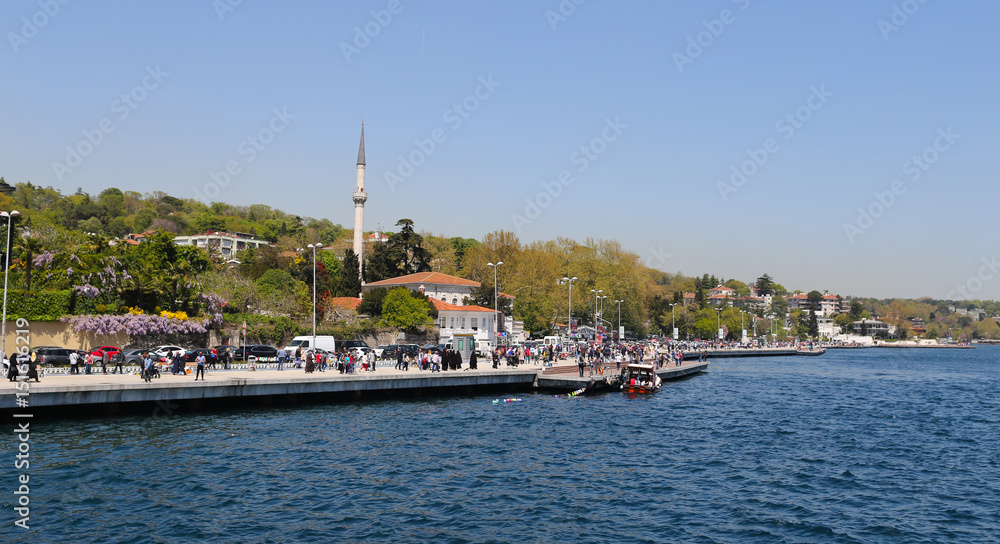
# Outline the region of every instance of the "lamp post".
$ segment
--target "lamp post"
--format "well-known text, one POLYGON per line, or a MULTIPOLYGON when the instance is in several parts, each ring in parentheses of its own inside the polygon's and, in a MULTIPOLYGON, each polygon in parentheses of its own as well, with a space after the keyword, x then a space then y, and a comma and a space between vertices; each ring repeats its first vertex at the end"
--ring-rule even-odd
POLYGON ((676 303, 670 304, 672 315, 672 337, 674 340, 678 340, 677 328, 676 330, 675 309, 676 303))
POLYGON ((565 277, 560 280, 560 283, 568 283, 569 287, 568 288, 569 292, 568 297, 568 310, 567 333, 567 342, 572 336, 572 319, 571 315, 572 311, 572 282, 579 278, 575 277, 565 277))
POLYGON ((596 341, 597 333, 597 325, 598 327, 597 318, 597 300, 601 293, 603 293, 603 290, 597 290, 591 289, 591 293, 595 293, 594 306, 593 322, 594 326, 594 341, 596 341))
POLYGON ((500 265, 504 265, 502 261, 499 261, 495 264, 491 262, 487 263, 487 266, 493 267, 494 271, 494 298, 495 320, 494 326, 495 338, 495 342, 494 349, 499 345, 499 335, 498 322, 500 314, 498 306, 498 297, 497 274, 497 269, 500 265))
MULTIPOLYGON (((0 217, 8 218, 7 241, 5 248, 4 279, 4 289, 2 311, 2 319, 0 327, 0 359, 6 354, 5 345, 5 335, 7 300, 7 293, 9 269, 10 261, 8 248, 10 247, 12 224, 14 217, 20 215, 18 211, 15 210, 10 212, 0 212, 0 217)), ((9 365, 15 365, 16 361, 9 361, 9 365)), ((29 262, 27 266, 32 266, 29 262)))
POLYGON ((311 347, 314 353, 316 349, 316 280, 316 250, 323 247, 322 244, 316 243, 318 244, 310 244, 306 246, 312 249, 313 257, 313 291, 312 295, 313 300, 312 317, 312 340, 311 347))
POLYGON ((719 340, 723 339, 722 338, 721 315, 722 309, 723 308, 719 307, 717 309, 716 307, 718 319, 718 333, 717 335, 719 340))
POLYGON ((621 304, 625 300, 614 300, 618 305, 618 341, 621 342, 622 340, 621 335, 622 337, 621 330, 621 304))

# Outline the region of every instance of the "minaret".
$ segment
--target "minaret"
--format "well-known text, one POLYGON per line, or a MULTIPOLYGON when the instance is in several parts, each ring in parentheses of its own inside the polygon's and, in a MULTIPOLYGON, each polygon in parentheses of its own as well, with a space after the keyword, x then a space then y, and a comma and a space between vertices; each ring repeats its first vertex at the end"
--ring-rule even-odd
POLYGON ((359 264, 359 275, 361 271, 363 262, 363 222, 364 206, 368 196, 365 192, 365 164, 364 127, 364 121, 362 121, 362 127, 360 144, 358 153, 356 186, 353 196, 355 207, 354 238, 353 249, 358 258, 359 264))

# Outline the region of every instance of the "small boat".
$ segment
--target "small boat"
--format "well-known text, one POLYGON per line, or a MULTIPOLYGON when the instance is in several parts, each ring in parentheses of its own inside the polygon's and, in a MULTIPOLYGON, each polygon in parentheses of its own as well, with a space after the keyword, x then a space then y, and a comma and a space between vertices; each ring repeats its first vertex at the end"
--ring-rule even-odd
POLYGON ((797 355, 817 356, 825 353, 825 348, 814 348, 812 349, 801 349, 797 350, 797 355))
POLYGON ((634 394, 651 394, 658 390, 662 384, 662 380, 655 372, 653 365, 647 364, 629 364, 624 369, 621 377, 622 383, 621 388, 625 393, 634 394))

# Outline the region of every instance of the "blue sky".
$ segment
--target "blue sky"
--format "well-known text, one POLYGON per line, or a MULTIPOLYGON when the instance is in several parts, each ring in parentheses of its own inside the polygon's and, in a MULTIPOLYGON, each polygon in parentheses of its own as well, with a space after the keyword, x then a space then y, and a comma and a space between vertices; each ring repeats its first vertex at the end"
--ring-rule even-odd
POLYGON ((94 194, 110 186, 241 204, 263 203, 291 213, 352 225, 355 166, 361 119, 365 118, 368 193, 365 229, 390 228, 401 216, 436 234, 479 238, 491 230, 511 229, 525 242, 561 237, 617 239, 656 269, 751 280, 765 272, 789 288, 878 297, 1000 298, 1000 273, 995 261, 996 204, 1000 195, 992 160, 998 147, 998 33, 990 27, 1000 14, 1000 4, 982 1, 708 2, 455 2, 191 0, 125 3, 36 0, 0 4, 0 77, 0 173, 9 183, 29 181, 71 193, 79 187, 94 194), (223 188, 212 180, 232 162, 238 171, 223 188), (87 156, 70 157, 67 146, 87 156))

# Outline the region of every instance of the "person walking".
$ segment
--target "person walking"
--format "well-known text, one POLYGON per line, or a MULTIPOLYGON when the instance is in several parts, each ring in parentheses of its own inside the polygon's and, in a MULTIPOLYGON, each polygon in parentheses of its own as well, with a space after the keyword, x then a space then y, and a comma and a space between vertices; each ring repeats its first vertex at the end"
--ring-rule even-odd
POLYGON ((101 358, 101 368, 104 375, 108 375, 107 369, 107 365, 109 361, 110 356, 109 352, 105 350, 106 351, 102 351, 101 358))
POLYGON ((196 376, 195 381, 198 381, 198 376, 201 375, 201 381, 205 381, 205 368, 206 358, 204 354, 200 351, 196 359, 196 376))
POLYGON ((90 376, 94 358, 93 353, 88 352, 85 358, 85 374, 90 376))
POLYGON ((150 382, 152 378, 153 360, 148 352, 143 352, 143 364, 142 377, 146 382, 150 382))
POLYGON ((124 374, 123 363, 123 355, 120 351, 113 356, 113 361, 115 365, 115 370, 114 368, 113 373, 119 373, 124 374))
POLYGON ((16 381, 19 375, 17 356, 15 350, 8 358, 8 370, 7 377, 10 382, 16 381))
POLYGON ((283 348, 278 351, 277 355, 278 361, 278 366, 277 370, 282 372, 285 361, 287 357, 287 351, 283 348))
POLYGON ((70 366, 70 374, 79 374, 79 354, 76 350, 72 350, 69 356, 70 366))

